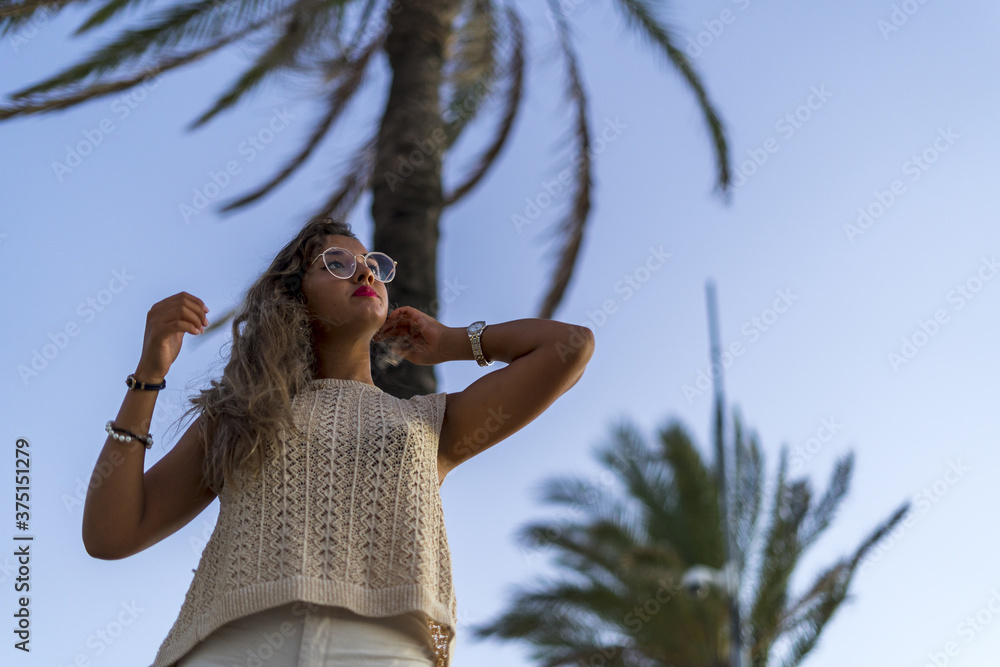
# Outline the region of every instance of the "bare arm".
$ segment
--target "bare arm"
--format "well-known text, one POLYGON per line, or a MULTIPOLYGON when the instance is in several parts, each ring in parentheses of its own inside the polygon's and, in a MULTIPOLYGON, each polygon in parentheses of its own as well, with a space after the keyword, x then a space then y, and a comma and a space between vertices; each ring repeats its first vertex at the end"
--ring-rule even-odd
MULTIPOLYGON (((82 535, 85 548, 91 556, 104 559, 117 559, 136 534, 142 513, 145 446, 134 438, 131 442, 118 441, 109 434, 92 473, 84 505, 82 535)), ((115 426, 142 435, 148 434, 158 391, 126 390, 126 395, 114 422, 115 426)), ((139 367, 135 374, 137 379, 149 383, 160 383, 164 378, 150 375, 139 367)))
MULTIPOLYGON (((138 440, 126 442, 107 437, 91 477, 84 506, 81 536, 88 554, 101 559, 119 559, 140 551, 175 531, 189 521, 209 503, 214 495, 201 491, 201 465, 203 444, 198 436, 197 423, 188 430, 175 447, 144 475, 145 446, 138 440)), ((135 373, 137 380, 148 383, 161 383, 179 351, 184 333, 197 334, 207 322, 204 314, 208 309, 201 300, 184 291, 154 304, 148 314, 142 355, 135 373)), ((139 435, 148 433, 158 392, 151 390, 129 390, 114 421, 115 426, 139 435)))
MULTIPOLYGON (((590 328, 541 318, 527 318, 491 325, 481 335, 481 344, 486 360, 506 362, 507 366, 484 375, 462 391, 448 394, 438 453, 439 483, 456 466, 513 434, 535 419, 558 398, 578 382, 594 352, 595 338, 590 328)), ((465 328, 453 327, 447 333, 448 358, 456 360, 475 358, 465 328)))

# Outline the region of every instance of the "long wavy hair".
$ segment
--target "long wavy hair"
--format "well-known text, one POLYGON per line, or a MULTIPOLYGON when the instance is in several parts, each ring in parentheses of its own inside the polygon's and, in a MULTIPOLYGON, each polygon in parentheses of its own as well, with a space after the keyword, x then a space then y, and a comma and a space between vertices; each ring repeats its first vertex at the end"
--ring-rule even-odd
MULTIPOLYGON (((217 494, 234 479, 234 474, 245 465, 254 476, 259 475, 269 444, 274 444, 272 458, 278 454, 283 438, 298 432, 292 417, 291 400, 315 378, 317 366, 310 316, 301 289, 302 281, 311 261, 325 249, 326 235, 342 235, 358 239, 344 219, 325 217, 310 220, 295 237, 280 251, 266 270, 248 289, 233 319, 231 352, 221 378, 211 380, 211 387, 190 398, 191 406, 181 418, 200 411, 200 429, 204 444, 204 484, 217 494)), ((380 369, 394 361, 387 343, 371 341, 372 362, 380 369)), ((387 305, 387 314, 395 306, 387 305)))

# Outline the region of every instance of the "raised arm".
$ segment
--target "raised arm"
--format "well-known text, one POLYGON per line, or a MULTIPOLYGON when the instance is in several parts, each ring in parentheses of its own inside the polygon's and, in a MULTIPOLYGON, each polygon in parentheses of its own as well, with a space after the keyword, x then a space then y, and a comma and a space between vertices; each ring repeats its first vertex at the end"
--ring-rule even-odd
MULTIPOLYGON (((438 453, 439 483, 456 466, 511 435, 536 418, 580 379, 595 349, 595 338, 590 328, 547 319, 529 318, 489 325, 479 339, 487 361, 502 361, 508 365, 488 373, 468 386, 465 390, 448 394, 438 453)), ((446 337, 447 356, 453 360, 473 360, 474 356, 465 327, 449 327, 446 337)))
MULTIPOLYGON (((92 557, 110 560, 123 558, 145 548, 179 528, 207 506, 215 495, 195 490, 201 488, 199 451, 201 447, 196 421, 175 447, 144 476, 145 445, 139 440, 121 441, 108 435, 93 471, 85 500, 82 525, 82 537, 85 549, 92 557), (147 504, 147 489, 154 495, 147 504)), ((204 302, 182 291, 154 305, 147 316, 143 353, 135 373, 136 379, 149 384, 161 383, 179 351, 184 333, 197 334, 204 321, 204 302)), ((118 429, 144 436, 148 434, 158 392, 154 390, 126 389, 126 395, 113 424, 118 429)))

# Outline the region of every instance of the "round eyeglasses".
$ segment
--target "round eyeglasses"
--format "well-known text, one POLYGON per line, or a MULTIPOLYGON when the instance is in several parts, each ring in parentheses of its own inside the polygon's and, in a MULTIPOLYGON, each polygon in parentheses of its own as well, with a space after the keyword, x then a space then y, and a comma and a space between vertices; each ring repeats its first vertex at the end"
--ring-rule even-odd
POLYGON ((373 251, 364 255, 354 254, 344 248, 332 247, 327 249, 314 259, 313 263, 321 258, 325 258, 323 264, 329 272, 337 278, 348 279, 353 276, 356 268, 356 257, 363 257, 366 264, 372 272, 376 280, 385 283, 391 282, 395 275, 395 267, 397 263, 384 253, 373 251))

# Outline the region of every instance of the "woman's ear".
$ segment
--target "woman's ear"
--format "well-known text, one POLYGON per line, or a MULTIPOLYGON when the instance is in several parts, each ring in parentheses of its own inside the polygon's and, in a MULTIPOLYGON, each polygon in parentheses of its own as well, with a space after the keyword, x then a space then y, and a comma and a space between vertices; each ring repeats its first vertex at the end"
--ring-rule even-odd
POLYGON ((306 300, 305 294, 301 290, 303 278, 303 274, 301 270, 298 272, 284 276, 282 280, 286 295, 305 304, 306 300))

